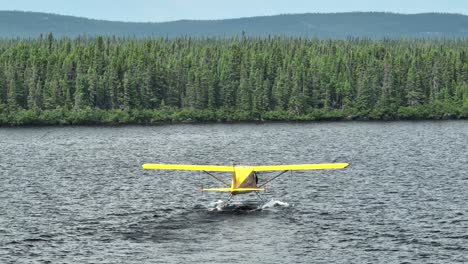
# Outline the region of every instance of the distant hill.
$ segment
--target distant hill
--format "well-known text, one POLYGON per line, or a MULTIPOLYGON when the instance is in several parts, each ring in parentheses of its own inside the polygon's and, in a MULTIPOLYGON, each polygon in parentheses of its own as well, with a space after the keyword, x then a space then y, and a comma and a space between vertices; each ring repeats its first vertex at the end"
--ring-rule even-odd
POLYGON ((449 14, 431 13, 406 15, 402 14, 374 12, 331 13, 325 14, 293 14, 257 17, 217 20, 183 20, 170 22, 152 23, 115 22, 43 13, 12 11, 0 11, 0 37, 4 38, 19 37, 36 37, 43 33, 53 32, 57 36, 65 36, 74 37, 85 34, 90 36, 99 35, 133 36, 137 37, 154 36, 175 37, 183 35, 201 37, 228 37, 241 34, 244 30, 248 36, 264 36, 273 35, 315 37, 345 38, 350 36, 359 37, 381 38, 386 37, 394 38, 405 37, 468 37, 468 16, 455 14, 449 14))

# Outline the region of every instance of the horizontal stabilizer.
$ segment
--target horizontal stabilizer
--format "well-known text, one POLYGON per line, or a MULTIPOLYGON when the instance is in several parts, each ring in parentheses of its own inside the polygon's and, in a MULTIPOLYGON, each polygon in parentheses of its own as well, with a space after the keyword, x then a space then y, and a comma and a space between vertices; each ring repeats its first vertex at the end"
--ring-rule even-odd
POLYGON ((206 191, 221 192, 242 192, 259 191, 263 191, 266 189, 262 188, 209 188, 205 189, 202 189, 202 191, 206 191))

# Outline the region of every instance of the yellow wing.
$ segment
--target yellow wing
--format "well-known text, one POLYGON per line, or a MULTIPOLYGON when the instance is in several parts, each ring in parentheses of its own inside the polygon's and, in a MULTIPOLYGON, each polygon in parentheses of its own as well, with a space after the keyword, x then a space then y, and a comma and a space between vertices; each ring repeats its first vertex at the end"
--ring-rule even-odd
POLYGON ((308 164, 288 165, 284 165, 262 166, 257 166, 253 167, 253 170, 257 172, 266 171, 281 171, 302 170, 317 170, 338 169, 343 169, 349 166, 349 164, 347 163, 326 163, 322 164, 308 164))
POLYGON ((231 166, 227 166, 205 165, 195 165, 175 164, 144 164, 142 169, 151 170, 180 170, 201 171, 210 171, 229 172, 233 172, 235 167, 231 166))

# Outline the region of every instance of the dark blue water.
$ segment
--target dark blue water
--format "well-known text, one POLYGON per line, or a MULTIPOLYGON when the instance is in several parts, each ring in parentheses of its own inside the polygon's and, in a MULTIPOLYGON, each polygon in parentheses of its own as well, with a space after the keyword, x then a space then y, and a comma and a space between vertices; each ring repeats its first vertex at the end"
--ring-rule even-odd
MULTIPOLYGON (((88 127, 0 129, 0 263, 180 263, 184 262, 237 263, 468 263, 468 122, 464 121, 429 122, 274 124, 175 125, 156 127, 88 127), (142 163, 187 163, 228 165, 233 163, 249 165, 336 162, 348 162, 352 165, 347 170, 298 172, 284 175, 272 182, 264 196, 269 202, 261 208, 257 206, 257 197, 251 194, 235 197, 234 205, 223 210, 216 210, 220 200, 226 199, 225 193, 200 193, 199 187, 218 187, 219 183, 198 172, 142 171, 142 163)), ((230 175, 218 174, 229 180, 230 175)))

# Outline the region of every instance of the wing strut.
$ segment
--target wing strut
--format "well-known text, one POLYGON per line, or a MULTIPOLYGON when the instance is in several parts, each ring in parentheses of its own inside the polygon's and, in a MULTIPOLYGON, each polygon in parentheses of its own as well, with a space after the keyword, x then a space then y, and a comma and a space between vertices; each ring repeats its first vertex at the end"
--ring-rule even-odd
POLYGON ((223 183, 225 186, 230 187, 230 185, 220 178, 208 172, 203 170, 203 172, 207 174, 213 178, 223 183))
POLYGON ((259 188, 265 185, 273 180, 287 172, 289 171, 287 170, 284 171, 277 175, 272 178, 269 179, 265 182, 258 186, 259 188))

